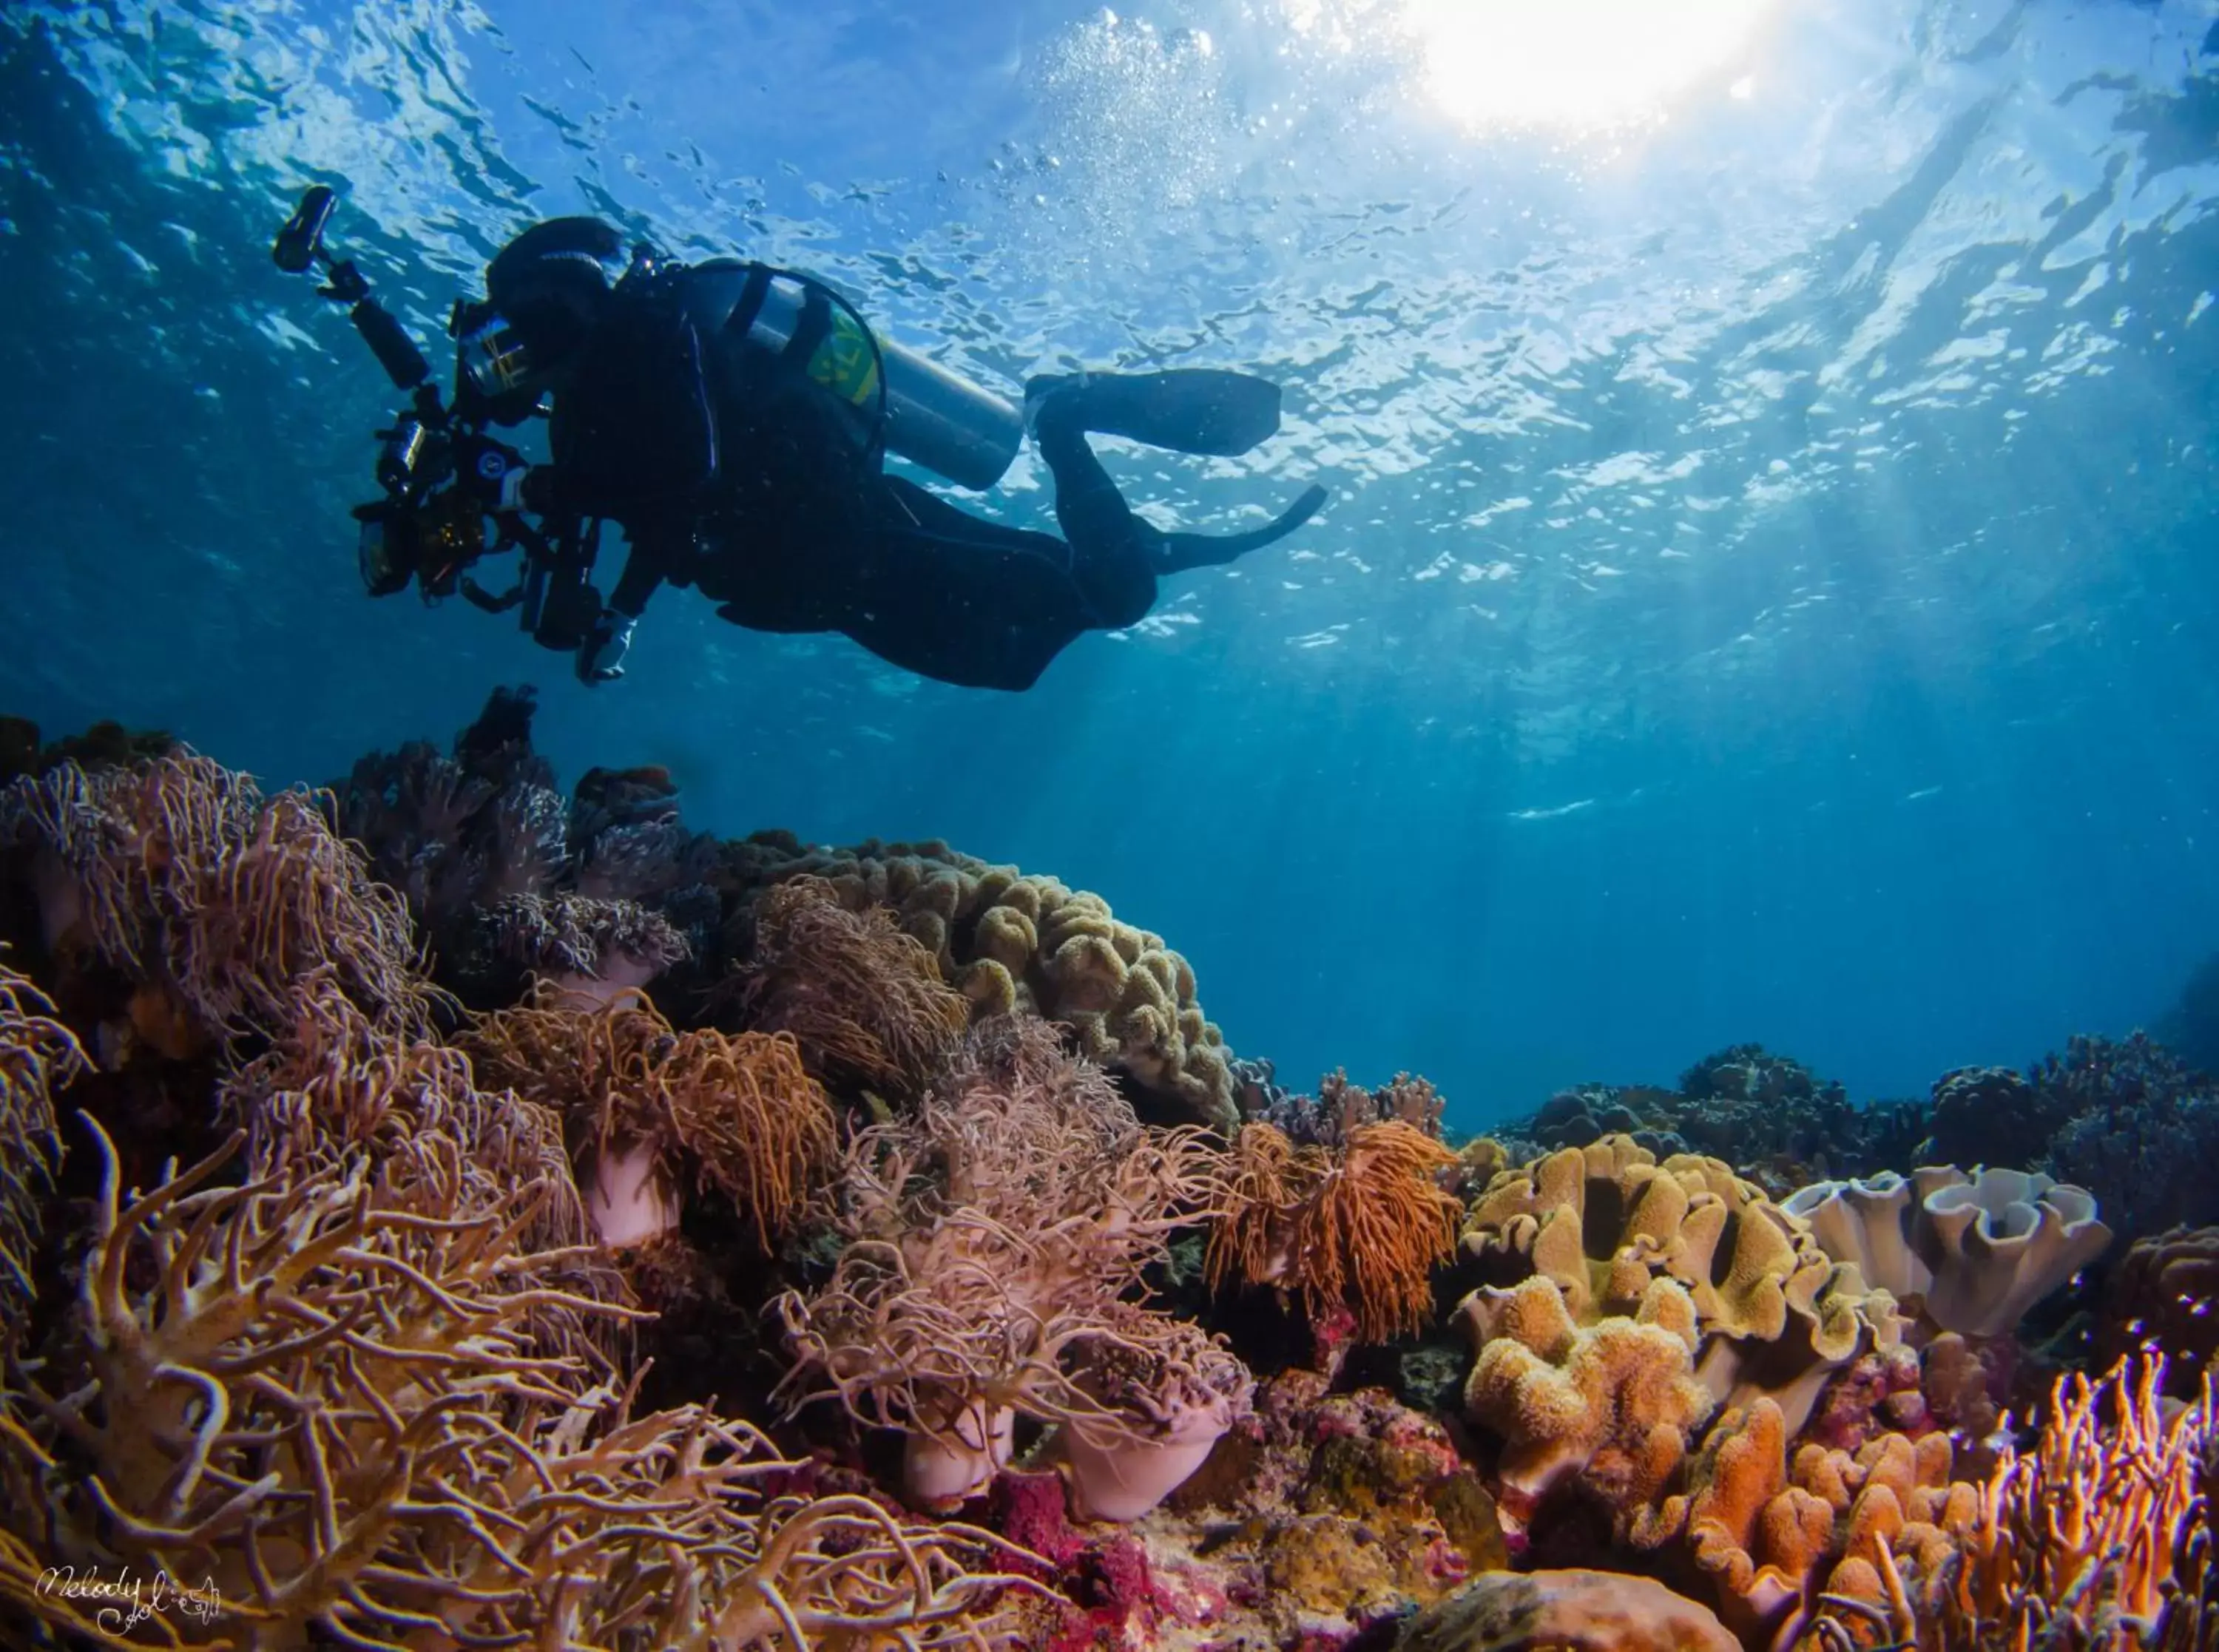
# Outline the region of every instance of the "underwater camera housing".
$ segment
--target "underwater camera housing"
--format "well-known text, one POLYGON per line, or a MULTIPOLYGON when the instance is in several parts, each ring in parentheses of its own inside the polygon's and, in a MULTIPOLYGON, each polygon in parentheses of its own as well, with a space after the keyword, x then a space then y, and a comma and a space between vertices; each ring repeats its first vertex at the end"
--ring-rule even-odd
POLYGON ((350 319, 396 388, 410 393, 411 403, 378 438, 382 444, 375 473, 384 497, 351 512, 359 526, 357 560, 366 593, 376 598, 394 594, 416 582, 427 601, 443 598, 466 586, 462 572, 488 551, 483 508, 476 500, 451 488, 457 421, 432 382, 429 362, 396 318, 370 294, 367 280, 351 261, 333 257, 323 241, 337 202, 333 189, 320 183, 307 189, 272 243, 272 260, 287 274, 321 273, 319 295, 347 307, 350 319))

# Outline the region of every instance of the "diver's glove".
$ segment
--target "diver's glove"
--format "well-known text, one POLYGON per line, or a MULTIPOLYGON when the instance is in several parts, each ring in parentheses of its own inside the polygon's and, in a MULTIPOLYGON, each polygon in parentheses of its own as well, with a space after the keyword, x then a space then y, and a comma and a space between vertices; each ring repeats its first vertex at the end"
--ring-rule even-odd
POLYGON ((455 439, 454 456, 457 488, 477 502, 488 514, 512 512, 523 507, 522 493, 529 468, 517 450, 481 434, 465 434, 455 439))
POLYGON ((603 609, 576 652, 576 672, 580 680, 589 686, 619 679, 625 675, 624 663, 637 619, 612 609, 603 609))

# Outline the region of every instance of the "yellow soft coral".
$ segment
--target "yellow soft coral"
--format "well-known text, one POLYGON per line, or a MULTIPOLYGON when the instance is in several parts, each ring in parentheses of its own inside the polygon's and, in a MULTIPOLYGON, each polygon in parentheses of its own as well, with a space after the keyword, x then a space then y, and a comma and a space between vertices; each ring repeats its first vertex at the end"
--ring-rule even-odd
POLYGON ((1700 1373, 1716 1397, 1739 1404, 1769 1393, 1799 1428, 1827 1375, 1867 1346, 1893 1341, 1899 1332, 1893 1297, 1867 1289, 1855 1268, 1837 1264, 1818 1246, 1806 1228, 1722 1161, 1695 1155, 1675 1155, 1662 1163, 1630 1137, 1614 1134, 1583 1148, 1568 1148, 1495 1176, 1475 1203, 1464 1227, 1464 1250, 1498 1284, 1532 1274, 1557 1284, 1573 1318, 1588 1325, 1632 1312, 1656 1278, 1670 1279, 1688 1294, 1702 1345, 1700 1373))
POLYGON ((1536 1276, 1507 1291, 1484 1289, 1466 1301, 1464 1311, 1481 1351, 1464 1394, 1467 1413, 1503 1440, 1499 1494, 1506 1531, 1522 1525, 1556 1485, 1576 1475, 1627 1524, 1661 1493, 1682 1461, 1688 1434, 1712 1409, 1712 1397, 1694 1377, 1691 1361, 1698 1336, 1693 1304, 1685 1290, 1669 1279, 1652 1280, 1634 1314, 1580 1326, 1554 1282, 1536 1276))

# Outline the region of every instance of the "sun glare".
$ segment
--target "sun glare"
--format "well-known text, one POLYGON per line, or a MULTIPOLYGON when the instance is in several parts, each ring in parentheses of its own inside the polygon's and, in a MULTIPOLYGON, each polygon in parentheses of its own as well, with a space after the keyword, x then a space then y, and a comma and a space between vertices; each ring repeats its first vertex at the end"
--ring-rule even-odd
POLYGON ((1445 112, 1476 127, 1541 127, 1592 130, 1651 119, 1663 113, 1673 96, 1704 77, 1735 66, 1772 0, 1408 0, 1407 19, 1423 47, 1427 90, 1445 112))

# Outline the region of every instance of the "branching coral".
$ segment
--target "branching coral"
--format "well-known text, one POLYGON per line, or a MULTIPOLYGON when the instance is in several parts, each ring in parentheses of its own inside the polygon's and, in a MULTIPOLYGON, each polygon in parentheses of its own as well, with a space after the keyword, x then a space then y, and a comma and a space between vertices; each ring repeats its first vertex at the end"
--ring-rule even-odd
POLYGON ((1920 1545, 1885 1532, 1871 1545, 1866 1579, 1846 1581, 1837 1568, 1831 1590, 1817 1602, 1805 1646, 1833 1649, 1885 1639, 1938 1652, 1996 1652, 2032 1647, 2105 1649, 2105 1652, 2204 1652, 2219 1636, 2219 1601, 2212 1599, 2212 1531, 2204 1479, 2219 1428, 2209 1382, 2197 1402, 2168 1413, 2161 1402, 2162 1362, 2122 1365, 2099 1382, 2077 1373, 2059 1381, 2041 1438, 2029 1456, 2007 1451, 1968 1518, 1949 1521, 1949 1545, 1920 1545))
POLYGON ((752 1027, 792 1034, 821 1078, 866 1087, 900 1100, 918 1095, 969 1024, 969 1002, 943 982, 936 956, 897 925, 891 913, 876 906, 855 913, 842 906, 830 884, 805 876, 778 885, 760 897, 754 909, 754 942, 742 981, 741 1000, 752 1027))
POLYGON ((679 1034, 637 996, 599 1010, 557 1007, 543 996, 539 1003, 476 1018, 462 1040, 487 1084, 504 1086, 562 1115, 575 1163, 591 1188, 590 1208, 604 1243, 621 1245, 655 1237, 675 1226, 680 1198, 689 1178, 722 1191, 752 1227, 767 1251, 805 1205, 837 1146, 831 1107, 789 1035, 749 1033, 732 1037, 705 1029, 679 1034))
POLYGON ((0 1352, 22 1323, 34 1294, 31 1269, 41 1227, 41 1201, 48 1189, 58 1152, 52 1092, 87 1066, 83 1052, 69 1030, 50 1017, 53 1006, 29 982, 0 961, 0 1352))
POLYGON ((1239 1123, 1228 1055, 1217 1028, 1202 1015, 1191 968, 1160 936, 1117 920, 1101 897, 954 852, 942 843, 864 844, 850 850, 809 850, 784 835, 765 834, 728 847, 729 871, 745 884, 766 888, 800 875, 823 878, 850 910, 885 908, 938 960, 943 976, 985 1015, 1031 1012, 1070 1028, 1085 1056, 1126 1076, 1151 1103, 1184 1121, 1197 1121, 1229 1133, 1239 1123))
POLYGON ((1213 1289, 1234 1279, 1298 1292, 1314 1324, 1337 1307, 1353 1314, 1358 1336, 1373 1342, 1421 1329, 1433 1318, 1432 1270, 1453 1256, 1462 1205, 1437 1179, 1459 1164, 1458 1156, 1410 1123, 1389 1121, 1354 1124, 1337 1150, 1295 1144, 1271 1123, 1244 1125, 1231 1156, 1227 1187, 1204 1263, 1213 1289))
POLYGON ((148 763, 90 773, 66 762, 0 795, 0 839, 32 840, 50 857, 41 895, 53 948, 87 944, 109 963, 171 994, 209 1034, 283 1018, 289 984, 313 970, 326 967, 364 1009, 420 1028, 433 995, 416 972, 410 918, 401 897, 372 879, 359 853, 332 834, 316 796, 291 791, 265 799, 248 778, 182 751, 148 763))
MULTIPOLYGON (((350 1644, 521 1644, 728 1649, 839 1631, 913 1634, 926 1644, 981 1644, 990 1599, 1016 1580, 976 1568, 1005 1548, 960 1528, 911 1535, 864 1499, 801 1500, 780 1494, 794 1472, 753 1429, 690 1411, 633 1419, 625 1395, 586 1386, 571 1361, 532 1354, 525 1325, 551 1306, 583 1316, 615 1311, 550 1288, 547 1256, 519 1248, 537 1194, 518 1188, 492 1208, 453 1209, 452 1144, 430 1132, 372 1159, 356 1153, 314 1169, 282 1162, 239 1187, 212 1185, 229 1149, 126 1205, 108 1139, 92 1127, 107 1167, 71 1348, 87 1379, 65 1395, 31 1390, 0 1426, 0 1481, 16 1543, 44 1566, 127 1568, 190 1582, 211 1601, 208 1642, 256 1649, 299 1646, 318 1634, 350 1644)), ((4 1565, 0 1579, 19 1611, 66 1628, 68 1604, 19 1587, 23 1567, 4 1565)), ((171 1626, 152 1618, 136 1629, 154 1645, 171 1626)))
MULTIPOLYGON (((848 1242, 828 1284, 811 1294, 787 1293, 779 1305, 798 1359, 787 1392, 836 1394, 858 1420, 905 1431, 904 1488, 914 1501, 936 1505, 964 1497, 1007 1459, 1015 1412, 1084 1428, 1083 1449, 1113 1456, 1156 1449, 1159 1470, 1170 1452, 1228 1427, 1247 1404, 1247 1374, 1219 1347, 1129 1301, 1144 1268, 1164 1254, 1171 1232, 1203 1209, 1217 1183, 1216 1156, 1201 1131, 1145 1129, 1098 1068, 1064 1054, 1041 1023, 1004 1021, 985 1024, 915 1114, 859 1133, 847 1152, 834 1219, 848 1242)), ((1103 1512, 1126 1512, 1102 1492, 1103 1512)))

